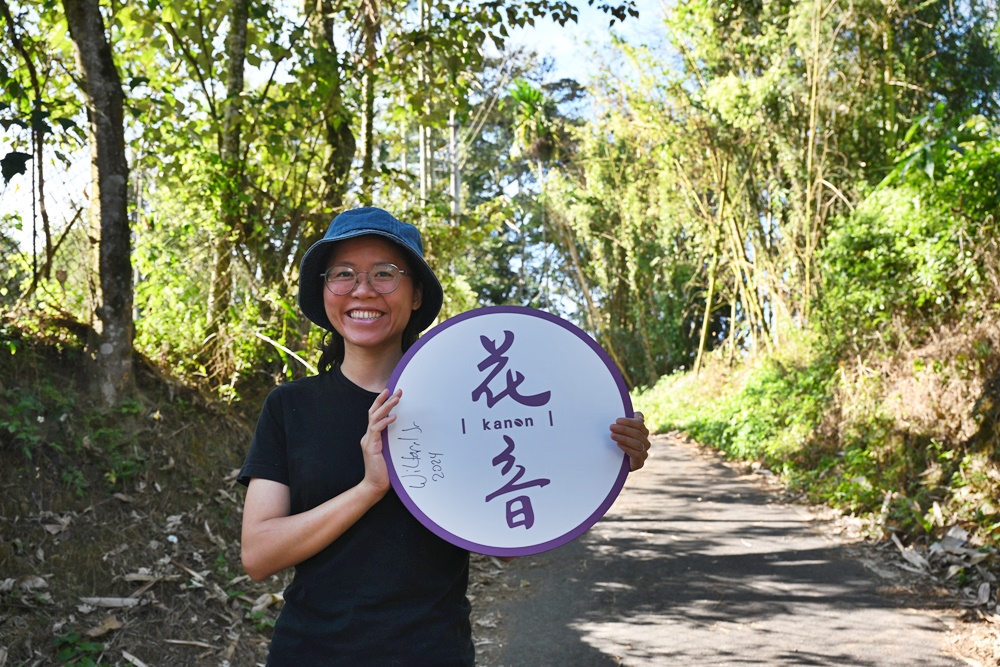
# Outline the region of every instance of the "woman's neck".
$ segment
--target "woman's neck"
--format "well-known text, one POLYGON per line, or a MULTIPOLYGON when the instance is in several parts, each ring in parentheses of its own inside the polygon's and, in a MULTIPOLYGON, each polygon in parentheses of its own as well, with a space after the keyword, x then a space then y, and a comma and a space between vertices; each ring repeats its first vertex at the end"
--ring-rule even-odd
POLYGON ((402 356, 402 351, 397 348, 393 351, 376 351, 363 348, 357 348, 347 345, 345 349, 345 354, 341 369, 345 376, 355 384, 369 391, 380 392, 386 388, 393 372, 402 356))

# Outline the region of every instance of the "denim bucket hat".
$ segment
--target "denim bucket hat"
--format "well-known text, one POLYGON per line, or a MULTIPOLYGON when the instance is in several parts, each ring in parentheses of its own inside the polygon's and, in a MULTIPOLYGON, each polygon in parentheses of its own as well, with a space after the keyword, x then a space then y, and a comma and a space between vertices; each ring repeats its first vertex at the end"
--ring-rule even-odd
POLYGON ((339 241, 365 235, 377 235, 390 240, 403 248, 411 263, 411 269, 419 275, 418 281, 422 286, 422 305, 411 315, 418 332, 426 329, 438 315, 443 302, 443 291, 439 281, 424 259, 422 242, 419 231, 414 225, 401 222, 382 208, 366 207, 346 211, 336 216, 323 237, 309 248, 303 257, 300 267, 299 305, 304 314, 314 323, 328 331, 335 331, 325 311, 323 291, 324 283, 320 276, 324 270, 334 243, 339 241))

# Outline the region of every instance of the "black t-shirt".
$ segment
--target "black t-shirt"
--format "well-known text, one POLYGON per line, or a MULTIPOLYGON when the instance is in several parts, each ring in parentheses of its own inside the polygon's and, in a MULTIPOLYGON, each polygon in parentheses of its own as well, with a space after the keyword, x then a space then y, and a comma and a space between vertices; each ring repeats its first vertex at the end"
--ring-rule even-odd
MULTIPOLYGON (((466 592, 469 572, 468 552, 442 540, 419 523, 392 490, 328 548, 296 566, 294 579, 284 593, 285 604, 275 625, 268 667, 400 666, 466 667, 475 664, 466 592)), ((358 484, 365 477, 360 441, 367 427, 367 412, 377 395, 353 384, 336 368, 330 372, 279 386, 267 396, 239 481, 248 485, 251 478, 264 478, 289 486, 292 515, 308 510, 358 484)))

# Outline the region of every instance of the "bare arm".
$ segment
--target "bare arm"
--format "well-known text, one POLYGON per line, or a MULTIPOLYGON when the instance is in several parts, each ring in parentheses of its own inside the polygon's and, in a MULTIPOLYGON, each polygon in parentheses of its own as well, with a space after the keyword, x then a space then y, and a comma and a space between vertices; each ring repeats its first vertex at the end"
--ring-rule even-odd
POLYGON ((257 478, 251 479, 245 501, 242 528, 242 547, 241 556, 244 567, 253 580, 259 581, 314 556, 341 536, 384 496, 390 485, 386 466, 382 453, 381 432, 396 419, 390 412, 398 403, 401 391, 389 396, 387 389, 379 395, 369 411, 369 427, 361 442, 365 464, 365 477, 358 485, 312 509, 298 514, 290 515, 290 491, 288 486, 274 481, 257 478))

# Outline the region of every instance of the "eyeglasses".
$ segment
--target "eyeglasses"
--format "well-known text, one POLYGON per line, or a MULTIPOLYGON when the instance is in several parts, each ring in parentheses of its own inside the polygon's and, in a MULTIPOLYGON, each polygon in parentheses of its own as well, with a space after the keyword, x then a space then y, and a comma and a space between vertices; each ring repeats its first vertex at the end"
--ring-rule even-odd
POLYGON ((366 274, 368 283, 375 291, 381 294, 388 294, 394 292, 398 286, 402 275, 412 275, 391 263, 375 264, 367 271, 357 271, 352 267, 344 265, 335 265, 328 268, 324 273, 320 274, 331 293, 340 296, 346 295, 352 292, 359 283, 361 274, 366 274))

